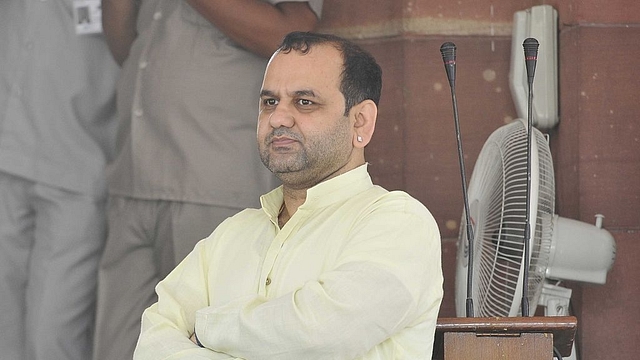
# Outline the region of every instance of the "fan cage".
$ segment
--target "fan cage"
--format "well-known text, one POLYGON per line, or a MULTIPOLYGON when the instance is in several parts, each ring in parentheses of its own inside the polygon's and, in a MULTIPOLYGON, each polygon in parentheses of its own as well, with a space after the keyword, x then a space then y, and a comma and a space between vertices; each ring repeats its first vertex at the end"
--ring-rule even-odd
MULTIPOLYGON (((522 313, 520 309, 524 268, 524 242, 526 218, 527 176, 527 130, 525 121, 518 120, 500 128, 491 135, 482 149, 469 185, 470 216, 475 227, 473 285, 474 314, 483 317, 494 317, 517 316, 522 313)), ((540 131, 533 127, 531 153, 531 182, 530 221, 531 227, 529 275, 527 296, 529 300, 531 314, 535 313, 549 259, 554 209, 554 190, 553 165, 547 141, 540 131)), ((465 217, 463 213, 460 229, 459 258, 468 256, 465 217)), ((466 281, 466 273, 459 270, 457 276, 466 281)))

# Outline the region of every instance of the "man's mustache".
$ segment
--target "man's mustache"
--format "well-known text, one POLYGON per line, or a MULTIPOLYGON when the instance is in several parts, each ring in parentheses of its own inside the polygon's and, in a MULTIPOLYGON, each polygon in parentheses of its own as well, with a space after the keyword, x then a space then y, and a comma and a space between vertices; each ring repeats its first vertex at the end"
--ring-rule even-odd
POLYGON ((267 136, 266 141, 267 144, 271 144, 274 138, 282 137, 286 137, 296 141, 301 141, 301 139, 300 135, 287 128, 283 127, 279 127, 275 129, 267 136))

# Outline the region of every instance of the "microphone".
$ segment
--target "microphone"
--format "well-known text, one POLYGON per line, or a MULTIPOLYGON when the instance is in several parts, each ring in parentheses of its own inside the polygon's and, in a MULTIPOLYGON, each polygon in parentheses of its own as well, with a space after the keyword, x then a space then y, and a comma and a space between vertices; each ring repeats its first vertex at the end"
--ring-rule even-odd
POLYGON ((450 42, 444 42, 440 48, 447 76, 451 90, 455 128, 462 185, 465 218, 466 224, 466 231, 468 243, 468 259, 467 280, 466 317, 474 317, 474 309, 472 296, 473 258, 473 240, 474 238, 472 225, 470 220, 468 196, 466 181, 463 152, 459 124, 459 118, 455 88, 456 66, 456 47, 454 43, 450 42))
POLYGON ((537 61, 539 42, 534 38, 526 38, 523 43, 524 53, 528 83, 528 108, 527 131, 527 185, 526 189, 525 214, 524 245, 524 260, 523 283, 522 300, 521 305, 522 317, 529 317, 528 282, 530 259, 531 224, 529 220, 530 216, 531 172, 532 118, 533 83, 537 61))
POLYGON ((528 38, 524 40, 523 45, 525 57, 525 61, 528 81, 529 85, 532 85, 537 61, 539 42, 534 38, 528 38))
POLYGON ((447 76, 451 89, 455 87, 456 69, 456 45, 451 42, 443 43, 440 49, 442 55, 447 76))

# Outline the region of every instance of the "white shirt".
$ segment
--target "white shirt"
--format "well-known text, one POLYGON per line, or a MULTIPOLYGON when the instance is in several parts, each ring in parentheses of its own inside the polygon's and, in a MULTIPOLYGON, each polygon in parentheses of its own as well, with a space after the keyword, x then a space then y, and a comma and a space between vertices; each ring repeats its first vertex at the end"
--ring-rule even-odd
POLYGON ((193 251, 157 288, 159 301, 144 312, 142 330, 134 359, 416 359, 430 359, 437 316, 443 293, 442 284, 440 237, 436 222, 424 206, 404 192, 389 192, 373 184, 364 165, 347 173, 322 183, 308 190, 307 198, 281 230, 277 225, 278 213, 283 200, 282 189, 277 189, 262 197, 262 209, 246 210, 222 223, 210 237, 200 242, 193 251), (194 329, 205 349, 199 348, 188 339, 194 329))

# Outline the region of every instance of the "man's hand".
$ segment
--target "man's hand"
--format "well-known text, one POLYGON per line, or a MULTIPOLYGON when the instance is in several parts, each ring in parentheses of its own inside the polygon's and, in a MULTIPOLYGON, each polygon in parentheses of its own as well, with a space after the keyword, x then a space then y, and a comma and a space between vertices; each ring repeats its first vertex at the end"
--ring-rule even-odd
POLYGON ((267 58, 275 51, 286 34, 292 31, 311 31, 316 27, 318 19, 307 2, 283 2, 273 5, 265 1, 245 0, 186 0, 191 6, 232 40, 250 51, 267 58))
POLYGON ((102 0, 101 4, 102 8, 102 24, 106 40, 110 50, 115 60, 121 65, 128 57, 131 46, 137 35, 136 30, 136 23, 140 1, 138 0, 102 0))
POLYGON ((194 332, 191 336, 190 339, 193 343, 202 348, 204 348, 204 347, 199 341, 197 338, 195 331, 194 332))

